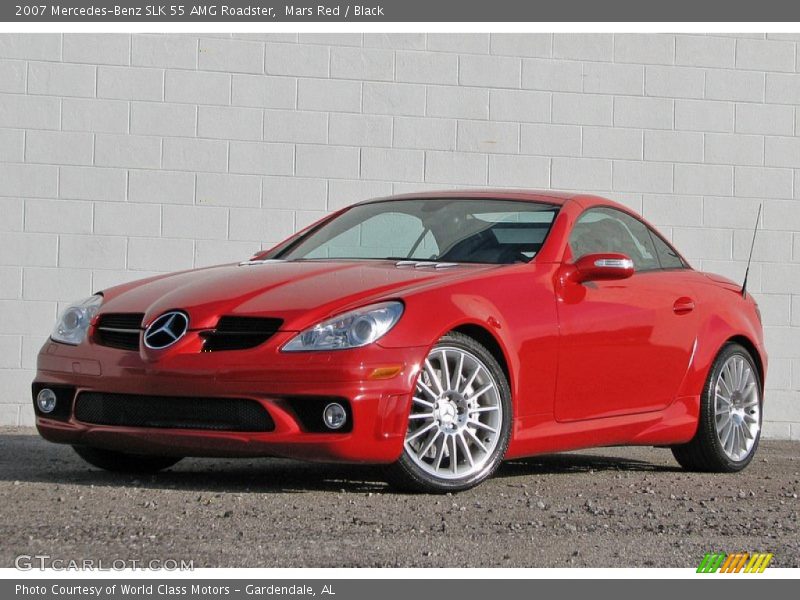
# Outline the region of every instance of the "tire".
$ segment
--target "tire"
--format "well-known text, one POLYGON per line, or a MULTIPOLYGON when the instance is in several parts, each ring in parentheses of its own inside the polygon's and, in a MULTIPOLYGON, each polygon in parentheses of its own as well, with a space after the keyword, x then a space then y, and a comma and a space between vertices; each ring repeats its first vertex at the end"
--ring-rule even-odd
POLYGON ((503 370, 489 351, 474 339, 453 331, 441 338, 429 353, 417 379, 410 410, 403 452, 399 460, 390 467, 387 478, 394 487, 407 491, 431 493, 457 492, 474 487, 492 475, 502 462, 509 443, 513 417, 510 387, 503 370))
POLYGON ((688 443, 672 447, 673 454, 680 465, 690 471, 729 473, 741 471, 751 462, 759 444, 761 429, 763 399, 762 394, 763 387, 760 375, 754 359, 748 350, 736 343, 728 343, 721 349, 712 366, 702 393, 698 429, 693 439, 688 443), (734 402, 728 404, 726 397, 734 402), (726 431, 733 432, 726 436, 726 431))
POLYGON ((139 455, 130 454, 88 446, 72 446, 76 453, 84 460, 94 466, 107 471, 122 473, 154 473, 170 467, 180 461, 182 457, 139 455))

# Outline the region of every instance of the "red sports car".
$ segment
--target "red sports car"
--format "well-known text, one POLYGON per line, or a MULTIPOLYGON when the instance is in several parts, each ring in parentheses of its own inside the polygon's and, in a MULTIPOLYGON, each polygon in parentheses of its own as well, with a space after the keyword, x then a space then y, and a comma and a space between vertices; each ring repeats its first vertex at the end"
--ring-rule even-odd
POLYGON ((680 464, 696 471, 738 472, 751 461, 759 442, 766 357, 758 307, 742 286, 722 277, 694 271, 662 235, 629 209, 599 197, 542 192, 487 191, 405 195, 368 201, 346 208, 244 262, 163 275, 110 288, 66 309, 39 355, 33 395, 39 433, 50 441, 71 444, 88 463, 110 470, 153 471, 171 466, 184 456, 279 456, 313 460, 386 464, 387 479, 406 488, 435 492, 465 490, 490 476, 503 459, 596 446, 631 444, 670 447, 680 464))

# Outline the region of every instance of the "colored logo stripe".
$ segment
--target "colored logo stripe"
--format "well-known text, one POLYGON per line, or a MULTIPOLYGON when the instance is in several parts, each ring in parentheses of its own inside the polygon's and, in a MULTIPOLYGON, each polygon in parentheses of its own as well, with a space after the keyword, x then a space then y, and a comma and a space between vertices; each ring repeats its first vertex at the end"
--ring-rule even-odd
POLYGON ((736 553, 728 555, 720 570, 721 573, 738 573, 743 567, 749 556, 749 553, 736 553))
POLYGON ((696 573, 713 573, 717 572, 724 573, 763 573, 770 563, 773 557, 773 553, 738 553, 728 554, 721 552, 714 553, 706 553, 697 569, 696 573))
POLYGON ((706 553, 696 572, 701 573, 712 573, 717 571, 726 557, 726 553, 706 553))
POLYGON ((773 558, 773 553, 758 553, 753 555, 744 571, 746 573, 763 573, 773 558))

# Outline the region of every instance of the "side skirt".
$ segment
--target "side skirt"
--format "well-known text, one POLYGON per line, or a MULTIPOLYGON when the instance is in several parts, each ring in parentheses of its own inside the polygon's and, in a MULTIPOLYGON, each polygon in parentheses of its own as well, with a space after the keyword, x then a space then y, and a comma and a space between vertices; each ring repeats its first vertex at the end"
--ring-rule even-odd
POLYGON ((699 416, 699 396, 685 396, 677 399, 664 410, 660 411, 571 422, 556 422, 552 414, 534 415, 516 420, 514 434, 505 458, 519 458, 539 454, 615 445, 669 446, 688 442, 695 434, 699 416))

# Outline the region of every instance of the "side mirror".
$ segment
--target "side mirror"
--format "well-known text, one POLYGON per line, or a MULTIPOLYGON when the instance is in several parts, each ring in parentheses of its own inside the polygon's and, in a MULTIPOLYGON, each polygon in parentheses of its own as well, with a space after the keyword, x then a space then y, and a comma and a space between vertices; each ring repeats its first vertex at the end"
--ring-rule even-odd
POLYGON ((585 255, 575 262, 575 274, 573 280, 579 283, 587 281, 600 280, 619 280, 631 277, 634 273, 634 264, 632 260, 624 254, 616 253, 600 253, 585 255))

